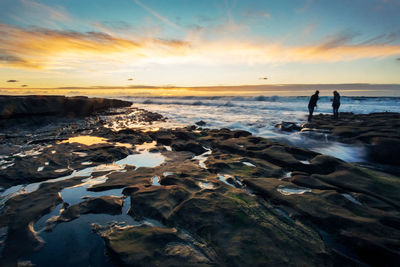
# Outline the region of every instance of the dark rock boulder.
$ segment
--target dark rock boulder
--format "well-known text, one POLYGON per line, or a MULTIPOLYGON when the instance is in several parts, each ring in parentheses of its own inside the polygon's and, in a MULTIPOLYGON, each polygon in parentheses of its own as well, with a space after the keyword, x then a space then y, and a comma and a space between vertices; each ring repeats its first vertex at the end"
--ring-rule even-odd
POLYGON ((73 220, 77 218, 82 214, 87 214, 92 213, 96 214, 103 213, 114 215, 117 214, 121 214, 122 204, 123 206, 123 200, 121 197, 111 196, 103 196, 101 197, 90 198, 78 204, 69 207, 63 211, 57 220, 59 222, 64 222, 73 220))
POLYGON ((372 143, 369 147, 368 156, 374 161, 379 163, 396 165, 400 165, 400 139, 377 137, 372 139, 372 143))
POLYGON ((173 150, 178 151, 188 151, 192 152, 197 155, 199 155, 205 152, 206 150, 202 145, 193 141, 188 141, 186 142, 176 142, 171 146, 173 150))
POLYGON ((99 232, 105 241, 107 247, 112 253, 112 255, 118 255, 118 260, 122 266, 203 266, 216 266, 208 256, 206 250, 202 248, 200 243, 196 242, 191 238, 186 235, 179 233, 177 229, 173 228, 159 227, 154 227, 143 225, 138 227, 126 227, 122 228, 113 226, 109 229, 102 229, 98 227, 97 232, 99 232))
POLYGON ((112 108, 128 107, 133 103, 114 99, 91 98, 80 96, 76 97, 54 96, 0 96, 0 119, 21 118, 25 117, 48 116, 66 116, 79 117, 86 116, 112 108))
POLYGON ((205 126, 206 124, 207 123, 202 120, 199 121, 195 123, 195 124, 199 126, 205 126))
POLYGON ((296 131, 300 131, 302 128, 295 123, 293 122, 284 122, 284 121, 280 123, 275 125, 275 127, 281 129, 279 130, 289 132, 296 131))

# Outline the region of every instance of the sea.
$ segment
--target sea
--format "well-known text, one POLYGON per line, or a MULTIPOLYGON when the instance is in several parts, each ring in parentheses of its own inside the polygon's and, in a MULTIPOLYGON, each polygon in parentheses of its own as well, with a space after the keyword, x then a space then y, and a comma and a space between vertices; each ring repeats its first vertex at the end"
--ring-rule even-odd
MULTIPOLYGON (((150 97, 124 96, 119 98, 125 100, 132 101, 136 107, 159 113, 168 118, 167 122, 156 123, 151 126, 155 129, 158 127, 175 128, 194 124, 199 121, 205 121, 205 128, 227 128, 233 130, 242 130, 249 131, 254 135, 293 145, 336 157, 348 162, 367 162, 366 152, 364 147, 336 142, 326 133, 315 134, 311 135, 306 132, 284 132, 278 129, 275 125, 282 122, 293 122, 299 125, 306 123, 308 112, 307 108, 309 97, 303 96, 261 96, 154 96, 150 97)), ((376 112, 400 112, 400 97, 350 97, 342 96, 339 112, 351 112, 355 114, 364 114, 376 112)), ((327 114, 332 114, 331 97, 327 96, 321 96, 314 114, 322 113, 327 114)))

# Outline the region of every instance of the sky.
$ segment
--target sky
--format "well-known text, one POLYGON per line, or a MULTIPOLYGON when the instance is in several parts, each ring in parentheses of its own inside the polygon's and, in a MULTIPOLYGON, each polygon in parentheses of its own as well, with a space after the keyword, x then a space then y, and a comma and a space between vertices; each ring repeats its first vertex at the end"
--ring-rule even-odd
POLYGON ((55 0, 0 0, 0 88, 18 89, 22 92, 34 88, 97 88, 102 87, 135 88, 160 87, 168 91, 173 88, 233 86, 248 85, 321 84, 400 84, 400 0, 209 0, 55 0))

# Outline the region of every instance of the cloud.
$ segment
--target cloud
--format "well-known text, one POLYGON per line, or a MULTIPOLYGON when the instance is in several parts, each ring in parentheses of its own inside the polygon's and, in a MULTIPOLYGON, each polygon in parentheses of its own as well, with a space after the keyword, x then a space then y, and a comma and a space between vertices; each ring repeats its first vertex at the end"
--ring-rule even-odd
MULTIPOLYGON (((395 33, 382 36, 377 36, 364 41, 355 42, 361 35, 348 31, 329 36, 316 43, 302 46, 286 45, 279 42, 273 42, 265 40, 254 40, 237 37, 233 38, 228 35, 221 35, 210 40, 200 32, 192 32, 182 39, 163 39, 133 35, 121 37, 111 31, 106 33, 101 31, 84 32, 53 30, 42 28, 24 28, 15 26, 0 24, 0 66, 12 68, 19 68, 49 70, 55 71, 63 69, 95 72, 112 70, 125 70, 141 64, 185 64, 218 65, 246 64, 250 65, 274 63, 303 62, 333 62, 354 60, 364 58, 381 58, 400 55, 400 45, 391 43, 397 38, 395 33)), ((237 24, 232 24, 226 29, 235 28, 237 24)))
POLYGON ((9 80, 6 82, 11 83, 15 83, 20 81, 17 80, 9 80))
POLYGON ((395 60, 400 61, 400 57, 395 60))
POLYGON ((25 85, 21 85, 21 87, 28 87, 28 85, 27 85, 23 84, 25 85))
POLYGON ((143 8, 144 9, 152 15, 158 19, 163 22, 167 25, 172 27, 176 29, 180 29, 181 27, 171 21, 157 12, 153 9, 144 4, 140 1, 138 0, 134 0, 136 4, 143 8))
POLYGON ((0 65, 4 65, 12 67, 16 67, 36 69, 56 69, 66 63, 65 68, 69 64, 74 65, 78 65, 84 61, 90 61, 97 60, 107 63, 115 61, 125 58, 131 60, 143 58, 148 58, 152 56, 159 57, 167 57, 177 53, 182 54, 184 49, 189 46, 185 41, 179 40, 174 40, 150 38, 136 38, 136 40, 119 37, 101 32, 88 32, 84 33, 72 31, 61 31, 42 28, 25 28, 0 24, 0 65))

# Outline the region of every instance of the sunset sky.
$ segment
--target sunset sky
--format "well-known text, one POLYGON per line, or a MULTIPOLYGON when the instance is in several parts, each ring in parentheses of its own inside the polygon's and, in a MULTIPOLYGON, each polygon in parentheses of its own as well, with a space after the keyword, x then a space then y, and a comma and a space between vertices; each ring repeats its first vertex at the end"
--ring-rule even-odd
POLYGON ((400 0, 277 0, 273 1, 217 0, 55 0, 0 0, 0 88, 40 88, 110 86, 122 87, 143 85, 189 87, 193 86, 303 84, 366 83, 379 84, 400 84, 400 0))

